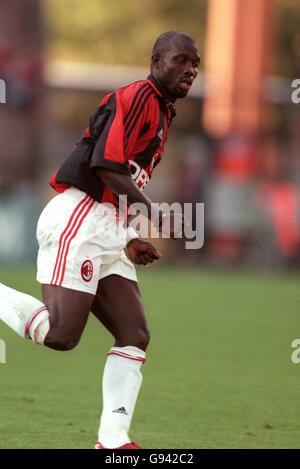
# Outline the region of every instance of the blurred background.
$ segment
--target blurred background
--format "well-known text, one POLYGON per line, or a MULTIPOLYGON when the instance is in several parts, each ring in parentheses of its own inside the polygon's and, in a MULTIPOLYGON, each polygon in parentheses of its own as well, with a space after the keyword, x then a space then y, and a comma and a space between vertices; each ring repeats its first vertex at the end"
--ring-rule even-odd
MULTIPOLYGON (((35 281, 36 225, 41 209, 54 194, 48 183, 50 176, 82 136, 90 116, 106 93, 118 87, 148 76, 151 49, 157 36, 167 30, 187 31, 197 40, 202 58, 199 76, 188 97, 177 102, 177 116, 173 122, 163 159, 146 190, 156 201, 205 202, 205 244, 201 250, 185 250, 183 241, 155 240, 163 252, 165 265, 139 270, 140 285, 152 336, 145 372, 145 378, 132 429, 133 440, 148 448, 300 448, 299 361, 291 362, 292 342, 299 336, 300 204, 300 104, 292 103, 292 92, 300 99, 300 92, 292 88, 292 82, 300 77, 300 0, 109 0, 0 0, 0 78, 6 82, 6 104, 0 104, 0 282, 40 298, 40 287, 35 281)), ((91 448, 96 435, 100 402, 99 379, 112 339, 91 315, 79 347, 65 355, 42 347, 37 349, 1 324, 0 337, 7 345, 7 364, 0 365, 0 418, 0 448, 91 448)))
POLYGON ((186 31, 195 38, 202 56, 201 72, 188 98, 177 102, 177 115, 169 136, 164 159, 147 189, 155 201, 205 202, 205 244, 201 250, 184 250, 184 242, 162 244, 165 262, 189 265, 271 270, 278 269, 290 270, 300 269, 300 104, 292 104, 292 81, 300 76, 300 0, 191 0, 187 3, 180 0, 151 1, 127 0, 125 9, 122 0, 105 1, 101 0, 0 0, 0 78, 6 81, 6 104, 0 104, 0 264, 34 263, 36 252, 35 227, 41 208, 54 194, 48 183, 49 177, 81 137, 95 108, 107 92, 148 75, 151 50, 155 39, 162 31, 173 30, 186 31))

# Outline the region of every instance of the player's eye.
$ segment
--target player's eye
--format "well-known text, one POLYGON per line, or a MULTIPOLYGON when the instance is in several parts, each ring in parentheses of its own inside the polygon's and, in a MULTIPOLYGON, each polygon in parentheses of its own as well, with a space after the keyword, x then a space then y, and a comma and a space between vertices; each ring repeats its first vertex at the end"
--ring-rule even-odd
POLYGON ((193 68, 198 68, 199 66, 199 62, 193 62, 192 64, 193 68))
POLYGON ((177 57, 176 59, 177 63, 181 64, 185 63, 185 58, 183 57, 177 57))

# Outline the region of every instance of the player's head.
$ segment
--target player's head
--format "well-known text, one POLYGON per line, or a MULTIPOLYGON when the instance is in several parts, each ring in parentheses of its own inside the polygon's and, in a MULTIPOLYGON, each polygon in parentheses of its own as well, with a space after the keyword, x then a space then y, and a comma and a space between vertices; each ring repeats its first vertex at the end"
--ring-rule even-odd
POLYGON ((157 79, 167 92, 168 97, 172 100, 185 97, 198 73, 198 69, 200 62, 200 55, 194 39, 187 34, 182 32, 169 31, 160 35, 155 42, 152 53, 151 64, 151 73, 157 79))

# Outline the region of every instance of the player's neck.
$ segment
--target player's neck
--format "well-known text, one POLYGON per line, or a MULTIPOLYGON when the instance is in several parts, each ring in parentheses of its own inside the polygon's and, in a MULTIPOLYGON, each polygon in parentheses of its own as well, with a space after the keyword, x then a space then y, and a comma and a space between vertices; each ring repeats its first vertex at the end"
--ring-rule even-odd
POLYGON ((151 71, 151 74, 149 78, 151 79, 157 88, 160 93, 161 93, 163 97, 166 101, 174 104, 176 102, 176 98, 173 97, 169 92, 165 85, 156 77, 155 77, 153 73, 151 71))

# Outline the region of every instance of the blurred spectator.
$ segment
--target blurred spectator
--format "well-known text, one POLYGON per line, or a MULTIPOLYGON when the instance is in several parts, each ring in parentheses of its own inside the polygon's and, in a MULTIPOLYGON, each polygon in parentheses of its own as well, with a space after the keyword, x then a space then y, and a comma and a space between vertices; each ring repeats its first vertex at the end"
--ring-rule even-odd
POLYGON ((24 50, 13 50, 4 43, 0 45, 0 76, 6 82, 7 94, 7 106, 18 111, 28 111, 32 109, 37 102, 39 97, 41 88, 42 66, 41 60, 37 57, 32 56, 28 50, 27 55, 24 55, 24 50))
POLYGON ((0 105, 0 139, 2 143, 0 159, 0 224, 1 228, 0 245, 0 263, 14 262, 18 264, 24 262, 31 262, 35 255, 36 247, 35 237, 36 223, 40 202, 35 186, 37 178, 42 150, 41 144, 43 105, 43 82, 42 71, 43 37, 42 4, 41 0, 1 0, 0 31, 0 78, 6 82, 6 104, 0 105))
POLYGON ((258 152, 258 146, 255 138, 238 135, 233 135, 215 144, 214 159, 215 164, 214 171, 210 184, 206 218, 210 234, 209 249, 213 264, 228 264, 240 261, 249 243, 248 234, 249 228, 249 203, 251 196, 252 181, 257 168, 258 152))
MULTIPOLYGON (((182 137, 180 142, 176 168, 174 175, 174 194, 173 199, 182 204, 182 211, 184 203, 192 203, 192 230, 196 231, 196 203, 206 203, 207 195, 207 188, 209 184, 210 174, 210 158, 208 142, 200 135, 191 134, 182 137)), ((187 265, 196 264, 202 260, 206 245, 203 246, 200 251, 196 250, 187 250, 185 247, 186 239, 181 239, 169 246, 170 250, 169 255, 169 260, 174 263, 183 263, 187 265)))
POLYGON ((264 143, 261 162, 260 179, 256 189, 254 203, 255 207, 257 224, 255 228, 254 247, 252 260, 258 265, 269 268, 290 268, 300 266, 300 191, 296 184, 286 177, 286 170, 283 156, 280 152, 280 148, 278 144, 274 139, 270 138, 264 143))

